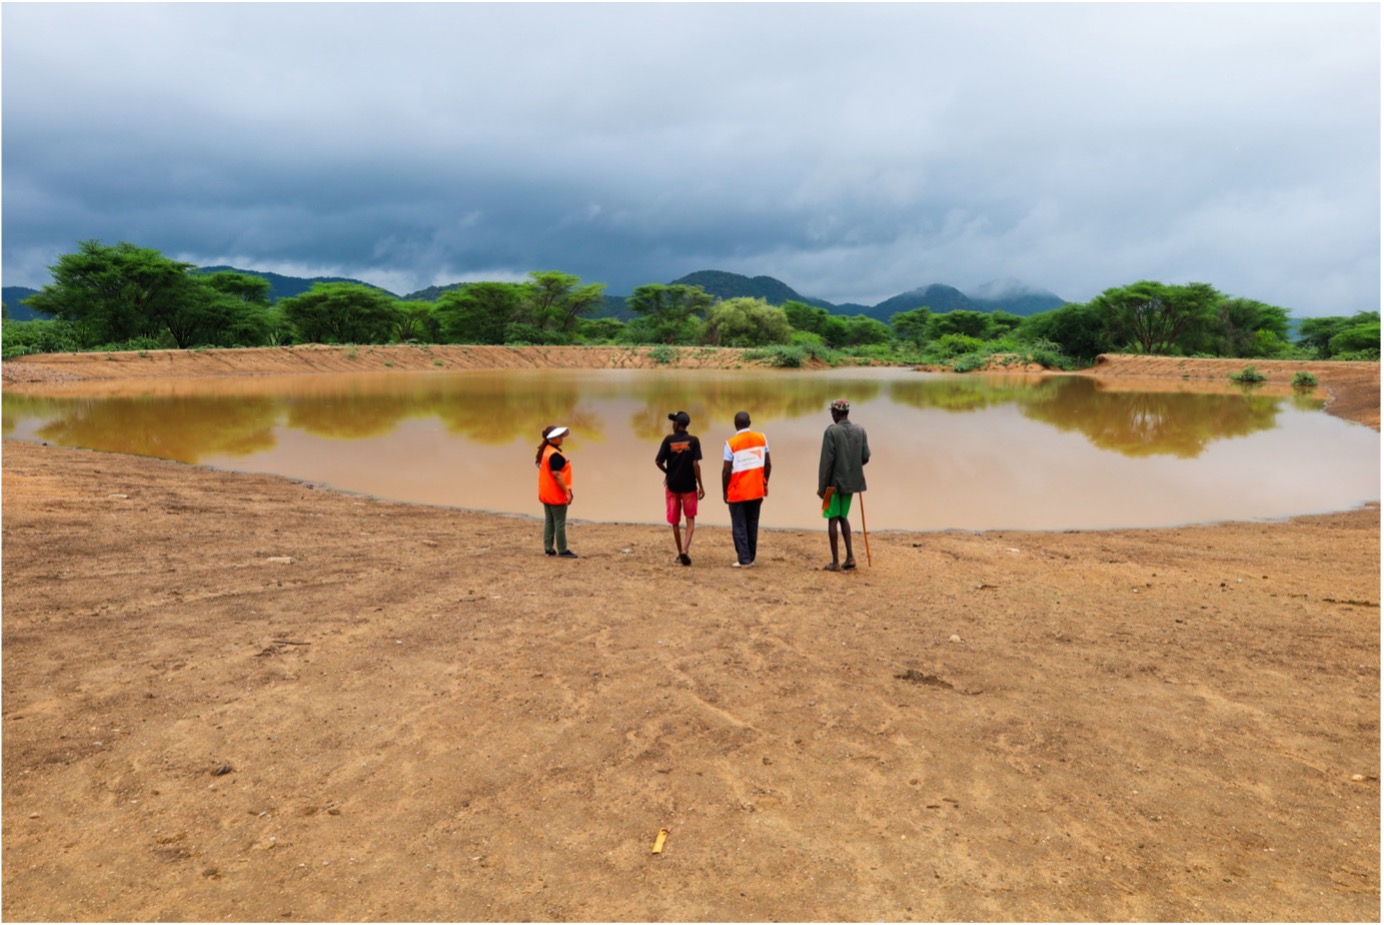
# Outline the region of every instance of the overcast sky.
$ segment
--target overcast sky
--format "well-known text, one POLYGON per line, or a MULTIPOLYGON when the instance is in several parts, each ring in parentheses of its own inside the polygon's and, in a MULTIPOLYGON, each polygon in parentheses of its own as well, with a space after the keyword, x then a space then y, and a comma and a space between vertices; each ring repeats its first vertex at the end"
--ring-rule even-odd
POLYGON ((3 284, 39 287, 50 281, 47 267, 82 240, 129 241, 196 264, 363 279, 399 293, 470 279, 523 279, 530 270, 564 270, 617 295, 705 268, 776 277, 806 296, 868 305, 934 282, 970 291, 1009 278, 1077 302, 1140 279, 1211 283, 1224 292, 1280 305, 1303 317, 1380 308, 1380 8, 1376 3, 1240 4, 275 4, 4 3, 0 10, 3 51, 3 284))

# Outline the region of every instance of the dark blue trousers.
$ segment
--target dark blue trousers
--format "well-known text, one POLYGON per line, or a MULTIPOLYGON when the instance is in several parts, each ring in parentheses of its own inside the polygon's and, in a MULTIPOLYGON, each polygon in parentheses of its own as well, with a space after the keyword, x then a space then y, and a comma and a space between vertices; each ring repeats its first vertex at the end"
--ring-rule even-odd
POLYGON ((733 539, 740 565, 749 565, 755 561, 757 550, 757 538, 763 498, 746 501, 729 503, 733 539))

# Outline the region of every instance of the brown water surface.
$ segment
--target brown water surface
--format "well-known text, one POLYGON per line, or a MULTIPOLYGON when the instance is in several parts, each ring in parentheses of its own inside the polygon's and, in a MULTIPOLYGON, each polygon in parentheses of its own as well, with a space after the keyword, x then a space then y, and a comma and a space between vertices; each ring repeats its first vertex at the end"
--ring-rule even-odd
POLYGON ((1270 518, 1348 509, 1380 498, 1378 433, 1321 413, 1320 402, 1226 385, 1211 393, 1205 383, 1122 383, 1115 389, 1085 377, 948 376, 887 369, 822 372, 747 371, 547 370, 365 374, 75 384, 48 388, 43 395, 4 394, 3 429, 7 436, 296 478, 379 497, 500 512, 537 514, 534 452, 545 424, 567 424, 576 481, 572 519, 662 523, 662 476, 652 463, 671 411, 687 410, 704 449, 703 474, 708 491, 698 522, 728 525, 720 493, 721 450, 735 412, 747 409, 768 440, 775 471, 762 522, 767 527, 820 528, 815 469, 829 402, 841 396, 852 400, 852 420, 867 429, 873 453, 864 503, 869 529, 1100 529, 1270 518))

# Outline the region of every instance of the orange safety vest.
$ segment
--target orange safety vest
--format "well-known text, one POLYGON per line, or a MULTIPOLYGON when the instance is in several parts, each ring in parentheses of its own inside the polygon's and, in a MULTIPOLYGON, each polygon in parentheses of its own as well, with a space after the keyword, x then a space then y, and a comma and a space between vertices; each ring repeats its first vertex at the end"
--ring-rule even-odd
POLYGON ((767 492, 764 470, 767 442, 763 434, 747 430, 736 434, 727 441, 732 454, 732 469, 727 494, 727 501, 733 503, 763 498, 767 492))
POLYGON ((561 452, 556 446, 548 445, 544 449, 539 466, 538 481, 538 497, 542 503, 554 505, 568 505, 567 490, 572 486, 572 461, 565 453, 566 464, 558 475, 553 472, 550 465, 551 454, 561 452))

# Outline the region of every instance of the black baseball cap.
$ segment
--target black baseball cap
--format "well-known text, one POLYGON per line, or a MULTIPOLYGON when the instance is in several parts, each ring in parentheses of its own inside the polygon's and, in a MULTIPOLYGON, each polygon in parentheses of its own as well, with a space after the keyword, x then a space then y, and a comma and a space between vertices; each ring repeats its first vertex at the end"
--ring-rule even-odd
POLYGON ((684 411, 678 411, 667 415, 668 419, 679 425, 685 426, 690 423, 690 415, 684 411))

